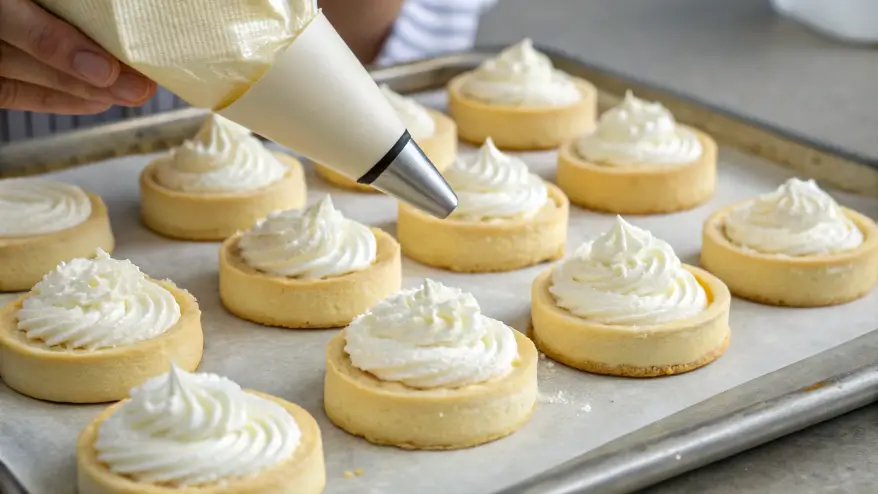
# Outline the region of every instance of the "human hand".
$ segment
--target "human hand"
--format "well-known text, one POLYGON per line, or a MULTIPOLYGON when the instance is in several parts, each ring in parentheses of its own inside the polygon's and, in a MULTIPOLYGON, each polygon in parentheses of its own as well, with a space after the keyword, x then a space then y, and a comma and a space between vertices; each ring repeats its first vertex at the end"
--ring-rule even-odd
POLYGON ((126 106, 140 106, 155 93, 156 84, 120 62, 73 26, 41 8, 31 0, 0 0, 0 108, 62 114, 89 114, 104 111, 114 104, 126 106))

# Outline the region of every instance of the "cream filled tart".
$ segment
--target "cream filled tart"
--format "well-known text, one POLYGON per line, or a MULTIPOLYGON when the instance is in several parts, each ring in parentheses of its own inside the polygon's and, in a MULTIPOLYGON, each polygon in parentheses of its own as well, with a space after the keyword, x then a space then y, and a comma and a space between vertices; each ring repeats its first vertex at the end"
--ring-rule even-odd
POLYGON ((189 240, 223 240, 236 232, 247 228, 272 211, 301 208, 306 202, 306 187, 302 165, 298 160, 282 153, 270 151, 245 128, 216 114, 211 114, 193 139, 152 162, 143 171, 140 176, 141 214, 144 224, 153 231, 168 237, 189 240))
POLYGON ((449 112, 457 124, 459 138, 480 145, 490 136, 500 149, 521 150, 553 149, 559 146, 563 141, 590 131, 594 127, 596 112, 597 92, 594 86, 586 80, 571 76, 555 68, 547 56, 535 50, 530 39, 526 39, 506 49, 497 56, 482 63, 477 69, 460 75, 451 80, 448 86, 449 112))
POLYGON ((456 449, 479 445, 513 433, 529 420, 537 399, 537 352, 529 339, 501 322, 484 316, 473 295, 426 279, 422 287, 400 291, 357 318, 344 330, 331 339, 327 347, 324 403, 327 417, 343 430, 372 442, 410 449, 456 449))
POLYGON ((431 266, 462 272, 486 272, 512 270, 559 258, 564 254, 569 206, 566 196, 555 186, 530 173, 526 164, 518 158, 500 152, 489 137, 475 157, 471 159, 460 159, 446 173, 446 179, 458 195, 459 205, 447 219, 437 219, 407 204, 399 203, 397 235, 404 253, 412 259, 431 266))
POLYGON ((370 228, 345 217, 333 205, 328 195, 304 211, 286 211, 273 213, 248 230, 236 234, 225 241, 221 247, 219 263, 219 288, 221 301, 229 311, 241 318, 266 325, 290 328, 325 328, 346 326, 354 318, 401 287, 401 260, 399 244, 388 234, 377 228, 370 228))
POLYGON ((812 180, 804 181, 793 177, 774 191, 744 202, 728 206, 712 214, 704 224, 701 265, 724 281, 736 296, 767 304, 796 307, 826 306, 848 302, 866 295, 878 281, 878 227, 872 219, 855 211, 842 207, 812 180))
POLYGON ((717 152, 715 141, 703 132, 677 123, 670 111, 657 102, 649 102, 636 98, 629 90, 619 105, 602 114, 595 130, 567 141, 559 148, 556 182, 573 203, 589 209, 625 214, 657 214, 689 209, 707 200, 715 192, 717 152))
POLYGON ((326 482, 321 435, 315 419, 299 406, 277 397, 242 388, 227 378, 205 373, 191 374, 174 365, 169 372, 154 377, 130 390, 130 398, 105 409, 80 434, 76 449, 78 494, 256 494, 277 493, 318 494, 323 492, 326 482))
POLYGON ((150 279, 129 261, 112 259, 101 250, 93 259, 77 259, 61 264, 50 272, 25 295, 5 306, 0 312, 0 372, 6 385, 22 394, 49 401, 73 403, 94 403, 120 400, 126 397, 129 389, 149 378, 167 371, 171 362, 193 371, 202 359, 203 338, 198 305, 193 296, 169 282, 150 279))
MULTIPOLYGON (((393 91, 386 85, 382 84, 380 88, 385 97, 394 109, 417 144, 438 170, 442 172, 452 165, 457 152, 457 128, 455 123, 451 118, 436 110, 427 108, 412 98, 401 95, 393 91)), ((314 165, 316 173, 329 182, 342 188, 365 192, 377 192, 371 185, 357 183, 356 178, 351 178, 324 165, 318 163, 314 165)))
POLYGON ((617 217, 613 227, 592 241, 584 243, 573 256, 538 276, 532 286, 532 336, 537 347, 549 357, 572 367, 594 373, 636 377, 651 377, 687 372, 712 362, 724 352, 729 342, 730 332, 728 322, 730 299, 728 288, 718 279, 707 272, 681 263, 669 244, 617 217))
POLYGON ((59 263, 79 257, 89 257, 99 248, 111 253, 114 247, 114 238, 111 228, 106 207, 101 198, 73 185, 38 179, 27 178, 0 180, 0 292, 27 291, 59 263))

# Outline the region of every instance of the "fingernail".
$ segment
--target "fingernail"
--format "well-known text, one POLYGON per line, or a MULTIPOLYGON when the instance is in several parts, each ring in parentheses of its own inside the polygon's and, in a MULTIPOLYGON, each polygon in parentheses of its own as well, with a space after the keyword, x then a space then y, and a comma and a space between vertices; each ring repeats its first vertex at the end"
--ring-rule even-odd
POLYGON ((91 83, 101 86, 105 85, 109 80, 113 74, 113 68, 111 62, 106 58, 93 52, 81 51, 74 56, 72 64, 74 70, 91 83))
POLYGON ((119 76, 117 80, 109 89, 113 95, 125 101, 134 103, 142 101, 145 97, 150 89, 151 85, 148 81, 141 76, 125 73, 119 76))

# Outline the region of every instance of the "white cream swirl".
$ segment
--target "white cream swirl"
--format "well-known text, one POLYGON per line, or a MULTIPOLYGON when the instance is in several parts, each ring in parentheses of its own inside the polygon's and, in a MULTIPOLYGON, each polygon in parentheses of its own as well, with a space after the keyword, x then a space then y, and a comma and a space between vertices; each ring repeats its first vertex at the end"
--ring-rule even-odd
POLYGON ((156 181, 163 186, 174 190, 197 193, 217 193, 246 191, 266 186, 281 179, 288 171, 287 167, 244 127, 216 114, 211 114, 193 139, 187 141, 157 162, 155 174, 156 181))
POLYGON ((521 159, 503 153, 497 149, 492 140, 488 137, 473 160, 458 159, 452 168, 445 173, 446 178, 458 196, 459 204, 452 214, 451 218, 464 220, 485 221, 500 219, 516 219, 533 217, 541 210, 548 200, 546 185, 540 177, 530 173, 528 166, 521 159))
POLYGON ((552 276, 550 290, 558 306, 581 318, 597 323, 632 327, 665 323, 696 315, 707 307, 707 293, 691 273, 685 270, 669 244, 652 236, 649 232, 633 226, 617 216, 614 226, 593 241, 583 244, 572 257, 557 266, 552 276))
POLYGON ((465 96, 491 104, 497 105, 521 107, 557 107, 570 105, 582 99, 582 95, 570 77, 562 71, 555 69, 550 59, 545 55, 535 50, 530 39, 524 39, 519 43, 505 49, 496 57, 484 62, 463 81, 461 91, 465 96))
POLYGON ((703 152, 701 141, 695 133, 677 124, 672 113, 658 102, 649 102, 636 98, 631 91, 627 91, 622 103, 601 115, 595 131, 580 138, 576 144, 577 153, 584 159, 601 164, 611 165, 666 164, 678 164, 687 163, 697 160, 703 152))
POLYGON ((304 279, 310 278, 315 279, 337 276, 365 269, 375 261, 377 253, 377 240, 369 228, 345 217, 335 209, 330 196, 326 195, 321 200, 304 211, 292 210, 272 213, 249 230, 243 233, 239 241, 240 254, 246 263, 257 270, 275 275, 304 279))
POLYGON ((428 109, 413 99, 399 94, 390 89, 386 84, 382 84, 380 88, 385 97, 402 121, 414 140, 428 138, 435 134, 436 124, 428 109))
POLYGON ((90 216, 92 211, 91 202, 87 194, 77 186, 39 179, 25 178, 0 180, 0 237, 7 237, 37 235, 55 232, 74 227, 86 221, 90 216))
POLYGON ((356 318, 346 329, 346 350, 353 366, 388 382, 398 382, 414 388, 455 388, 483 382, 508 374, 518 356, 517 343, 511 328, 499 321, 483 316, 476 300, 472 295, 427 279, 420 288, 401 291, 378 304, 366 313, 356 318))
POLYGON ((765 194, 734 209, 725 220, 724 230, 727 238, 735 244, 761 253, 794 256, 802 256, 842 252, 856 248, 863 243, 863 234, 831 196, 819 188, 813 180, 803 181, 793 177, 771 193, 765 194))
POLYGON ((253 475, 282 462, 291 456, 300 444, 301 432, 292 415, 279 404, 246 392, 229 379, 208 373, 190 374, 174 365, 169 373, 152 378, 130 391, 130 400, 126 402, 100 426, 94 446, 98 460, 116 474, 141 482, 177 487, 194 486, 225 481, 253 475))
POLYGON ((59 265, 34 286, 17 314, 17 327, 31 340, 41 341, 49 347, 94 350, 129 345, 161 335, 178 321, 181 314, 180 307, 174 297, 168 290, 149 279, 131 261, 114 259, 99 248, 94 259, 75 259, 59 265))

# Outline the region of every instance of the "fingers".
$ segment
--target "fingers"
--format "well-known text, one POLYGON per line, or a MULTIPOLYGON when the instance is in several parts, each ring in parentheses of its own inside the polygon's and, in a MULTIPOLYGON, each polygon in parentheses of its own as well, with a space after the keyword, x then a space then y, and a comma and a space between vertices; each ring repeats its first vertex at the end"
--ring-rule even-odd
POLYGON ((90 114, 104 111, 111 107, 109 103, 84 99, 56 90, 17 80, 0 78, 0 108, 48 113, 77 115, 75 114, 90 114))
POLYGON ((25 52, 42 62, 58 70, 100 87, 107 87, 115 82, 121 71, 121 64, 95 43, 72 26, 44 10, 29 0, 0 0, 3 12, 0 18, 0 36, 3 40, 25 52))
POLYGON ((95 86, 44 64, 38 61, 26 53, 8 44, 0 42, 0 78, 13 79, 64 92, 82 99, 97 101, 111 104, 116 103, 116 98, 109 90, 95 86))

